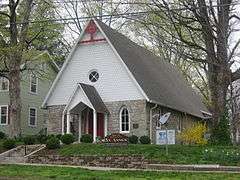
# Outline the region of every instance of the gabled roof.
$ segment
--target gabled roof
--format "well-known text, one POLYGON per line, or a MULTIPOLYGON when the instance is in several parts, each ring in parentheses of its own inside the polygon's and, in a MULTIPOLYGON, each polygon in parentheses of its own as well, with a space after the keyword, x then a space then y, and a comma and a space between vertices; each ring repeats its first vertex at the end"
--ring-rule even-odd
POLYGON ((46 51, 44 51, 33 58, 32 61, 25 63, 21 64, 21 68, 23 68, 29 64, 26 63, 31 63, 30 67, 31 66, 33 66, 33 64, 38 65, 42 63, 46 63, 50 65, 56 73, 60 71, 60 69, 58 65, 56 63, 52 58, 52 57, 49 53, 49 52, 45 50, 46 51))
MULTIPOLYGON (((111 45, 123 63, 126 67, 138 87, 144 95, 149 102, 158 104, 162 106, 170 108, 178 111, 187 113, 194 116, 202 118, 207 118, 203 115, 210 115, 210 113, 202 102, 200 96, 188 85, 186 81, 182 75, 173 65, 166 61, 155 55, 151 52, 128 39, 128 38, 100 21, 95 19, 95 22, 107 40, 111 45)), ((81 39, 84 33, 86 27, 85 27, 72 50, 55 80, 44 101, 42 106, 46 107, 48 99, 51 95, 56 84, 60 78, 64 70, 67 66, 74 52, 78 45, 79 40, 81 39)), ((92 94, 89 94, 89 98, 92 95, 92 94)), ((91 92, 94 94, 96 92, 91 92)))
POLYGON ((80 103, 82 103, 90 107, 90 108, 94 108, 97 112, 104 113, 108 113, 108 111, 106 107, 96 89, 92 86, 87 84, 79 83, 78 83, 72 94, 69 99, 64 110, 64 111, 74 109, 80 103), (82 94, 79 94, 80 93, 82 94))
POLYGON ((187 83, 183 76, 173 65, 166 61, 155 55, 151 52, 130 40, 125 36, 98 20, 96 21, 115 49, 130 71, 151 102, 173 109, 190 114, 191 115, 199 117, 204 118, 203 112, 209 113, 207 109, 203 103, 202 104, 201 98, 187 83))
POLYGON ((83 90, 87 96, 89 100, 93 106, 96 111, 99 112, 103 112, 108 113, 108 111, 106 107, 99 94, 95 88, 95 87, 92 86, 87 84, 81 83, 79 83, 83 90))

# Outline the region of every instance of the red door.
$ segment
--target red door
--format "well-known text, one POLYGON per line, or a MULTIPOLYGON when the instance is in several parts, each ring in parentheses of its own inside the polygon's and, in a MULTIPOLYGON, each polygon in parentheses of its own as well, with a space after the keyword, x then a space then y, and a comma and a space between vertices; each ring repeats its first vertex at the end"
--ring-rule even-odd
MULTIPOLYGON (((99 136, 103 138, 104 138, 104 114, 102 113, 97 113, 97 136, 99 136)), ((89 111, 88 118, 88 134, 89 134, 93 135, 93 111, 91 111, 93 110, 89 111)))
POLYGON ((103 138, 104 138, 104 114, 102 113, 97 113, 97 136, 99 136, 103 138))

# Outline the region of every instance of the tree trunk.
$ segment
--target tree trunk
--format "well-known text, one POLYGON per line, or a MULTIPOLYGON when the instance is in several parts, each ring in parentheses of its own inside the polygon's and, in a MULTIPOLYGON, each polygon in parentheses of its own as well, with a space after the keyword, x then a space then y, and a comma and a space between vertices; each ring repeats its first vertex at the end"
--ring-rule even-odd
POLYGON ((219 122, 221 117, 225 114, 226 110, 226 100, 228 88, 230 82, 230 78, 231 74, 230 75, 230 70, 225 67, 227 66, 221 66, 209 65, 208 75, 208 79, 210 91, 211 93, 211 111, 213 115, 213 126, 216 126, 219 122))
POLYGON ((9 136, 12 137, 18 137, 21 133, 21 95, 20 97, 21 92, 20 81, 21 81, 20 72, 20 68, 21 56, 12 54, 10 60, 11 58, 11 62, 15 62, 11 65, 10 69, 9 78, 9 96, 10 100, 9 115, 9 121, 10 119, 9 125, 10 123, 9 136))

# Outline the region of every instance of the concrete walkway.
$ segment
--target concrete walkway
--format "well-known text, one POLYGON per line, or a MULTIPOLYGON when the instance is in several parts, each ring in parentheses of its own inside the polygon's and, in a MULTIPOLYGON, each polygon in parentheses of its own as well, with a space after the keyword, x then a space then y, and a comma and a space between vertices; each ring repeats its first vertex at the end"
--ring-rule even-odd
POLYGON ((23 146, 25 145, 21 145, 13 149, 7 151, 0 154, 0 164, 7 164, 24 163, 27 157, 30 156, 35 153, 44 148, 45 148, 45 145, 31 145, 23 146))
POLYGON ((172 167, 177 167, 175 168, 169 169, 163 168, 164 169, 149 168, 143 169, 123 168, 118 168, 102 167, 82 166, 62 165, 44 164, 40 164, 20 163, 4 163, 7 164, 15 165, 28 166, 34 166, 53 167, 58 167, 75 168, 79 168, 91 170, 102 171, 147 171, 166 172, 186 172, 205 173, 240 173, 239 167, 233 166, 219 166, 219 168, 215 170, 211 168, 212 169, 205 169, 210 166, 216 166, 214 165, 174 165, 158 164, 162 167, 164 166, 167 167, 171 166, 172 167), (189 169, 185 169, 182 167, 194 167, 199 166, 202 168, 197 170, 189 169), (233 170, 234 168, 235 170, 235 171, 233 170), (229 168, 230 170, 227 169, 229 168))
POLYGON ((228 166, 212 165, 204 164, 200 165, 196 164, 191 165, 179 164, 145 164, 144 169, 124 168, 113 168, 105 167, 83 166, 64 165, 46 164, 34 164, 26 163, 27 158, 32 155, 44 148, 45 148, 45 145, 29 145, 28 147, 27 145, 28 152, 26 156, 25 153, 25 146, 21 146, 0 154, 0 164, 9 164, 20 165, 41 166, 63 167, 78 168, 80 168, 92 170, 111 171, 115 170, 126 171, 159 171, 183 172, 194 172, 223 173, 240 173, 240 167, 236 166, 228 166))

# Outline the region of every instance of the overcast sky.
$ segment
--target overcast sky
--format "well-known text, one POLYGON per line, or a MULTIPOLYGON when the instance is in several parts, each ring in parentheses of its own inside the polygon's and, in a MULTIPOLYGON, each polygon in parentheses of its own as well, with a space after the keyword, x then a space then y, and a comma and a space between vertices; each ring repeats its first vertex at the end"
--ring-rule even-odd
MULTIPOLYGON (((67 37, 68 40, 69 38, 69 41, 73 41, 73 39, 76 39, 78 35, 79 34, 75 33, 68 28, 67 27, 65 33, 67 37)), ((231 38, 230 40, 231 44, 232 47, 240 38, 240 31, 233 33, 231 38)), ((240 47, 238 53, 239 56, 234 59, 238 62, 236 63, 231 67, 234 69, 238 68, 239 66, 240 68, 240 47)), ((240 4, 235 6, 236 10, 236 14, 240 17, 240 4)), ((67 10, 61 9, 61 15, 65 14, 66 19, 67 18, 69 17, 68 14, 67 10)), ((0 7, 3 4, 7 4, 8 2, 8 0, 0 0, 0 7)), ((236 29, 240 30, 240 20, 238 20, 238 24, 235 26, 235 30, 236 29)), ((76 26, 72 25, 71 26, 71 27, 76 28, 76 26)), ((65 1, 69 1, 67 0, 62 0, 65 1)), ((68 0, 70 1, 72 0, 68 0)), ((123 0, 122 2, 124 2, 123 0)), ((238 2, 237 0, 236 2, 238 2)), ((140 3, 140 0, 139 1, 140 3)))

